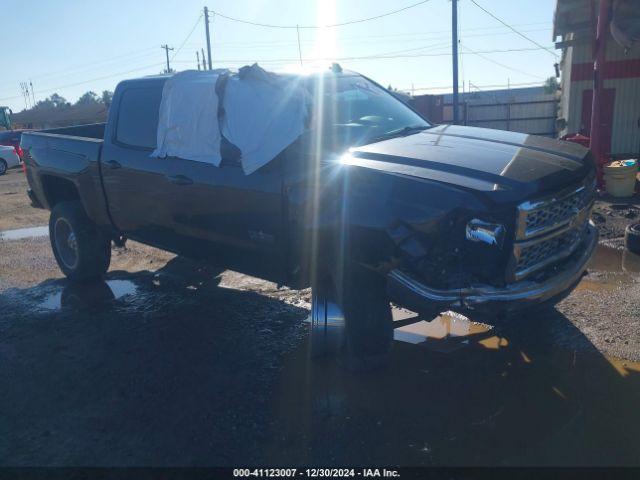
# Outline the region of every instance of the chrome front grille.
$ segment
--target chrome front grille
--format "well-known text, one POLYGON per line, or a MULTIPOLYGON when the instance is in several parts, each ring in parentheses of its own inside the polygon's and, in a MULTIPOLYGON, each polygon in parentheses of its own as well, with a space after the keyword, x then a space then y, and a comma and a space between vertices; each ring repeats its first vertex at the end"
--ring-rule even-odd
POLYGON ((587 221, 585 221, 578 227, 573 227, 562 231, 548 238, 537 239, 533 241, 525 242, 516 245, 514 250, 516 261, 515 272, 516 270, 516 279, 521 279, 525 277, 529 274, 570 255, 578 245, 587 225, 587 221))
POLYGON ((595 195, 595 184, 591 181, 584 185, 559 194, 534 201, 525 202, 518 207, 518 216, 512 266, 512 280, 519 280, 541 269, 570 255, 577 248, 584 233, 588 222, 595 195))
POLYGON ((525 202, 518 207, 518 218, 517 239, 522 240, 540 235, 563 226, 571 222, 579 212, 592 203, 595 190, 592 186, 582 186, 570 192, 536 201, 525 202))

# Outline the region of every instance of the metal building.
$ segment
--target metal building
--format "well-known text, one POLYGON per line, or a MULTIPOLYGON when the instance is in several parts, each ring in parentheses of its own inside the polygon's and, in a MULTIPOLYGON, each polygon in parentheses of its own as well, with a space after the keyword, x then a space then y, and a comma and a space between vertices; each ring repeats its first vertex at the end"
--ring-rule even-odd
MULTIPOLYGON (((557 0, 554 22, 554 39, 561 40, 555 45, 563 51, 560 66, 562 72, 560 105, 558 116, 560 135, 579 133, 589 136, 590 132, 593 74, 593 54, 598 8, 598 0, 557 0)), ((614 158, 638 157, 640 153, 640 43, 631 43, 625 46, 609 32, 606 41, 606 48, 604 70, 604 94, 602 98, 601 118, 602 138, 605 153, 614 158)), ((625 3, 640 14, 640 1, 634 0, 630 2, 626 0, 625 3)), ((616 9, 622 2, 614 1, 611 8, 616 9)))

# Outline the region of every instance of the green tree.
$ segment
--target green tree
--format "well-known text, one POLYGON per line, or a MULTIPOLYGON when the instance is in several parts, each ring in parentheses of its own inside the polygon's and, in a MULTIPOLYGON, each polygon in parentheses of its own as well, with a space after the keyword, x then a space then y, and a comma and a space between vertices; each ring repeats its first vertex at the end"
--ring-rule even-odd
POLYGON ((101 97, 101 101, 107 108, 111 105, 113 97, 113 92, 108 90, 104 90, 102 93, 101 97))
POLYGON ((89 91, 85 93, 77 100, 76 105, 86 105, 99 103, 99 99, 96 93, 92 91, 89 91))
POLYGON ((65 98, 55 93, 50 96, 44 100, 38 101, 35 108, 47 109, 56 108, 61 108, 69 106, 69 104, 65 98))
POLYGON ((544 91, 545 93, 550 94, 554 93, 560 90, 560 86, 556 77, 550 77, 545 80, 545 81, 543 85, 544 91))

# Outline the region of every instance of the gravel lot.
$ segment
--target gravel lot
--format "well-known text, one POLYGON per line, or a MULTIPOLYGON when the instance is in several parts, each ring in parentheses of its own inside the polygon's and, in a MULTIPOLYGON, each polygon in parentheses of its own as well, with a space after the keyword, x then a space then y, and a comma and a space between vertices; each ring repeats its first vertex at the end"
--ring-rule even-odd
MULTIPOLYGON (((306 323, 311 293, 292 291, 251 277, 202 266, 134 242, 115 252, 105 283, 75 287, 62 278, 45 237, 0 241, 0 448, 0 465, 248 465, 252 464, 379 465, 640 465, 640 445, 637 441, 640 418, 640 311, 640 259, 620 249, 619 224, 606 219, 608 244, 601 247, 589 272, 577 289, 554 312, 488 327, 451 315, 398 328, 390 366, 380 372, 356 375, 345 372, 333 359, 309 360, 306 323)), ((45 224, 47 214, 27 206, 24 178, 17 171, 0 178, 0 230, 45 224)), ((406 314, 397 310, 398 326, 406 314)))

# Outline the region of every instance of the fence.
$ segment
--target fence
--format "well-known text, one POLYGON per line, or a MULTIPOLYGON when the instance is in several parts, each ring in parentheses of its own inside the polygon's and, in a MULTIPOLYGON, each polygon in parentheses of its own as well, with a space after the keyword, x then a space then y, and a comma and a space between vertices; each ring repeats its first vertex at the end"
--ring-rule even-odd
MULTIPOLYGON (((556 126, 558 99, 553 98, 540 100, 515 100, 502 102, 488 103, 463 102, 459 103, 459 115, 460 123, 465 125, 504 130, 553 137, 557 137, 556 126)), ((453 104, 444 102, 442 110, 442 123, 451 123, 453 118, 453 104)))

